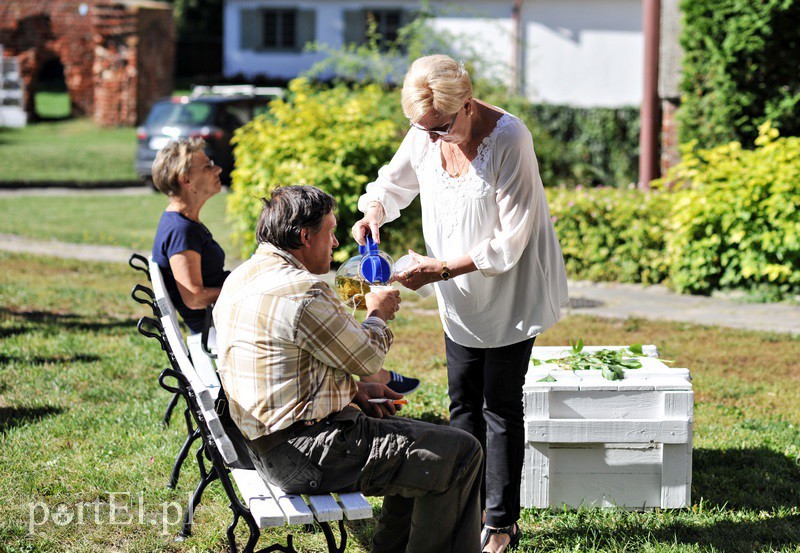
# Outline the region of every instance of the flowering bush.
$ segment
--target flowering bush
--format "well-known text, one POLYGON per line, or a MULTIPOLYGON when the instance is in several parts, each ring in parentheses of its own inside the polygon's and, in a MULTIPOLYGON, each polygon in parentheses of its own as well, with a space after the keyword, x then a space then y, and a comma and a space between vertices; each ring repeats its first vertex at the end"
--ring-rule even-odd
POLYGON ((679 183, 670 219, 671 226, 667 241, 671 278, 677 290, 700 294, 727 288, 771 290, 774 298, 800 293, 800 149, 800 137, 779 138, 779 132, 768 123, 760 127, 755 150, 744 150, 739 142, 734 142, 708 150, 692 151, 693 144, 688 145, 683 154, 683 161, 665 176, 665 181, 679 183))
MULTIPOLYGON (((337 237, 341 244, 335 253, 335 260, 341 262, 352 255, 357 246, 348 233, 361 214, 357 209, 357 199, 364 192, 366 184, 376 177, 378 169, 392 158, 402 138, 400 103, 397 93, 388 93, 376 84, 352 89, 342 85, 326 88, 317 88, 304 79, 295 79, 290 83, 288 101, 272 101, 269 114, 259 117, 237 131, 235 137, 236 168, 232 174, 232 193, 228 199, 228 216, 234 227, 234 239, 240 244, 243 257, 249 257, 255 246, 254 227, 261 208, 260 197, 268 195, 271 190, 280 185, 310 185, 318 187, 334 196, 339 204, 337 237)), ((393 231, 400 238, 394 241, 402 249, 409 247, 419 248, 422 242, 420 217, 408 216, 391 225, 382 235, 390 245, 393 231)))

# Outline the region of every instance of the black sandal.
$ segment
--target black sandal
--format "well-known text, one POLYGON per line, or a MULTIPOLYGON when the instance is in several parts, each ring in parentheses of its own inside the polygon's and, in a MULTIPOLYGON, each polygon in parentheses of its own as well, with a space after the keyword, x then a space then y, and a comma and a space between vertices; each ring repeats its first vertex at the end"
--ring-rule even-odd
POLYGON ((512 525, 500 528, 491 528, 484 525, 481 534, 481 548, 482 552, 488 544, 491 535, 502 534, 506 534, 511 538, 505 550, 515 549, 518 545, 521 537, 521 531, 517 523, 513 523, 512 525))

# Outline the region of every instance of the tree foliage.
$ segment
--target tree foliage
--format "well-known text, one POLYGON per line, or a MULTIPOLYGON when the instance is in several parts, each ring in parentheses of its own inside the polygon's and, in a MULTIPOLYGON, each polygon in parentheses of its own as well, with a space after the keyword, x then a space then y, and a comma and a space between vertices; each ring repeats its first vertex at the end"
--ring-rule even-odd
POLYGON ((757 127, 767 119, 786 136, 800 135, 800 119, 796 116, 800 93, 800 0, 683 0, 681 6, 684 16, 681 44, 685 53, 682 84, 682 107, 678 114, 681 143, 697 140, 699 146, 707 148, 733 141, 751 145, 758 134, 757 127))

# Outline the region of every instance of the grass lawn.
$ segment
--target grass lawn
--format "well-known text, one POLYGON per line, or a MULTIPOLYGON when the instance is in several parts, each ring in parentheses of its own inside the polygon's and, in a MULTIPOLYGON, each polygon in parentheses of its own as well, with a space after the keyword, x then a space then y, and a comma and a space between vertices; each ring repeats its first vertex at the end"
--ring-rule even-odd
MULTIPOLYGON (((195 515, 194 535, 183 543, 174 543, 181 509, 198 478, 193 457, 186 462, 176 491, 165 487, 172 461, 183 438, 179 415, 167 430, 159 422, 169 395, 155 381, 166 361, 156 342, 138 335, 133 325, 146 310, 127 296, 140 275, 123 264, 89 263, 0 253, 0 475, 0 551, 225 551, 230 512, 220 486, 212 483, 195 515), (110 524, 112 507, 117 524, 110 524)), ((538 345, 564 345, 572 338, 582 337, 587 344, 656 343, 663 356, 692 371, 695 394, 694 449, 692 507, 678 511, 625 512, 610 510, 524 510, 522 551, 719 552, 800 551, 800 375, 797 370, 800 339, 787 336, 658 322, 606 320, 575 316, 567 318, 539 338, 538 345)), ((439 422, 448 418, 442 332, 431 298, 423 301, 408 296, 394 325, 397 339, 386 366, 418 376, 426 382, 403 413, 407 416, 439 422)), ((350 525, 349 552, 367 552, 373 521, 350 525)), ((324 538, 295 529, 296 547, 303 551, 324 551, 324 538)), ((284 536, 285 530, 266 532, 259 543, 263 547, 284 536)))
MULTIPOLYGON (((55 240, 74 243, 112 245, 139 250, 150 250, 159 218, 167 203, 167 198, 162 194, 154 192, 149 194, 123 195, 108 195, 85 193, 74 195, 32 196, 14 196, 0 197, 0 211, 5 215, 0 220, 0 233, 10 233, 43 240, 55 240)), ((208 200, 201 213, 201 219, 229 255, 236 251, 229 238, 229 227, 225 222, 225 194, 219 194, 208 200)))
POLYGON ((69 117, 71 109, 69 95, 64 92, 50 91, 36 92, 35 99, 35 109, 38 116, 50 119, 64 118, 69 117))
MULTIPOLYGON (((4 181, 73 181, 84 182, 133 180, 137 179, 133 166, 136 144, 136 132, 134 128, 99 128, 90 119, 71 119, 66 121, 34 123, 20 129, 0 128, 0 183, 4 181)), ((46 104, 48 109, 59 110, 58 104, 51 101, 46 104)))

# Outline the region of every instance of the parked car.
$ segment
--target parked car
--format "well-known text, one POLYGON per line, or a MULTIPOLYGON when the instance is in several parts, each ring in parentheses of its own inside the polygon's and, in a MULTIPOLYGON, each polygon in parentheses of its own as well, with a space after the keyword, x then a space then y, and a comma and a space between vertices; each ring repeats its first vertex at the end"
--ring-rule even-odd
POLYGON ((223 184, 230 184, 230 174, 234 165, 233 149, 231 142, 234 131, 267 110, 267 106, 272 99, 283 96, 283 89, 268 87, 237 86, 196 87, 190 96, 183 96, 161 99, 154 104, 143 125, 137 129, 137 145, 135 168, 140 179, 152 186, 152 164, 158 151, 174 138, 202 137, 207 143, 206 154, 222 169, 221 178, 223 184))

